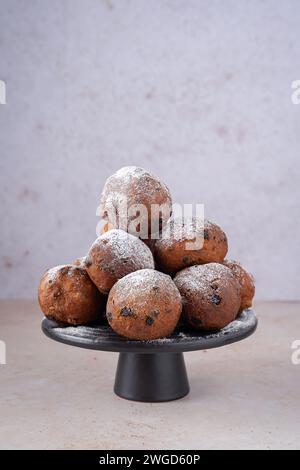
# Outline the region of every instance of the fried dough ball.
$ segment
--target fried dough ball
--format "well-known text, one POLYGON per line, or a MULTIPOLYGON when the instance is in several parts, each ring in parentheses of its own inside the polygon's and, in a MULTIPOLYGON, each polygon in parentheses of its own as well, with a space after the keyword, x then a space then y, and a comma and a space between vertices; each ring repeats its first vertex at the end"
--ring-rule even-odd
POLYGON ((174 281, 180 292, 183 300, 183 319, 190 327, 201 330, 215 330, 223 328, 236 318, 240 307, 241 300, 239 283, 235 278, 230 269, 221 264, 215 263, 211 263, 203 265, 198 265, 186 268, 176 274, 174 281))
POLYGON ((38 293, 38 298, 41 309, 47 318, 62 323, 74 325, 87 324, 101 319, 105 308, 105 298, 98 290, 89 277, 85 269, 79 266, 69 265, 61 265, 48 270, 43 276, 40 282, 38 293))
POLYGON ((231 270, 234 276, 240 284, 241 296, 241 301, 240 312, 251 307, 253 298, 255 294, 255 289, 254 278, 252 274, 248 273, 245 269, 239 262, 231 260, 224 260, 223 264, 231 270))
POLYGON ((130 339, 141 340, 150 340, 167 336, 171 334, 175 328, 180 317, 182 306, 181 296, 170 276, 154 270, 148 269, 144 269, 130 274, 124 277, 115 284, 111 290, 108 298, 106 314, 109 323, 113 330, 120 335, 130 339))
POLYGON ((112 229, 98 237, 91 247, 86 258, 85 263, 88 274, 94 283, 102 293, 107 293, 118 280, 130 273, 145 268, 154 269, 154 263, 153 256, 149 248, 138 238, 120 229, 112 229))
POLYGON ((143 238, 150 238, 151 232, 158 232, 161 227, 166 223, 170 216, 172 209, 172 202, 170 192, 166 185, 159 180, 156 176, 142 168, 134 166, 128 166, 120 169, 107 179, 101 196, 100 205, 100 216, 115 228, 120 228, 136 236, 143 238), (157 213, 151 212, 156 204, 161 206, 162 211, 157 213), (151 221, 157 223, 151 227, 151 221))
POLYGON ((203 221, 194 217, 182 219, 171 219, 166 226, 162 237, 155 242, 154 256, 160 270, 172 275, 185 267, 213 262, 219 263, 223 261, 226 255, 228 248, 228 244, 226 235, 222 229, 217 225, 207 220, 203 221))

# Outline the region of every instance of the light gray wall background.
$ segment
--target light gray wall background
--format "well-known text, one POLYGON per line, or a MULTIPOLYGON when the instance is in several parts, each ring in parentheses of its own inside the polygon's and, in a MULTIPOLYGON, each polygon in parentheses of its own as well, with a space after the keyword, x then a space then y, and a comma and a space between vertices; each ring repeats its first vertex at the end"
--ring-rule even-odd
POLYGON ((256 275, 257 299, 300 299, 299 278, 299 195, 300 106, 291 102, 291 82, 300 78, 300 1, 274 0, 265 1, 223 0, 0 0, 0 76, 7 84, 7 105, 0 105, 1 187, 0 297, 35 297, 39 278, 45 269, 83 255, 95 237, 96 218, 95 212, 102 186, 107 176, 123 165, 134 164, 146 167, 159 175, 170 186, 175 203, 205 202, 206 216, 220 224, 228 234, 231 257, 237 258, 256 275))

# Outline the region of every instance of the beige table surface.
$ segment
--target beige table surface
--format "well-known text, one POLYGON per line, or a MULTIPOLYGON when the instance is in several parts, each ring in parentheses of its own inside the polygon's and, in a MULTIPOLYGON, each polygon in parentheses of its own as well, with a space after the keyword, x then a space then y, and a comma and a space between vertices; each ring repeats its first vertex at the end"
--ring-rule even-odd
POLYGON ((191 389, 190 395, 180 400, 166 403, 153 404, 125 401, 112 393, 117 354, 80 349, 54 342, 44 336, 40 329, 41 314, 36 303, 32 301, 0 301, 0 340, 5 341, 7 349, 7 365, 0 365, 0 449, 95 449, 195 449, 300 448, 300 365, 293 365, 291 359, 293 341, 300 338, 300 303, 257 303, 254 308, 259 318, 258 330, 253 336, 239 343, 214 350, 193 352, 185 354, 191 389))

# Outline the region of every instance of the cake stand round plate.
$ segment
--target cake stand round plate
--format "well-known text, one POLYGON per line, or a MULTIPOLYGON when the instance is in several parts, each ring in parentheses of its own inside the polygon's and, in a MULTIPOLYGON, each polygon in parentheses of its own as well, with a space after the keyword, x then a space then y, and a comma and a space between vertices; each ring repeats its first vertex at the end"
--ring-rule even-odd
POLYGON ((254 333, 257 326, 257 318, 252 310, 244 310, 235 320, 224 328, 214 332, 204 332, 192 330, 182 327, 175 330, 172 335, 166 338, 148 341, 129 340, 118 335, 106 324, 95 324, 87 326, 63 326, 45 318, 42 322, 42 331, 53 340, 74 346, 96 350, 116 352, 120 353, 116 374, 114 391, 119 396, 132 400, 150 402, 170 401, 185 396, 189 391, 189 386, 185 366, 183 354, 185 352, 219 347, 242 340, 254 333))

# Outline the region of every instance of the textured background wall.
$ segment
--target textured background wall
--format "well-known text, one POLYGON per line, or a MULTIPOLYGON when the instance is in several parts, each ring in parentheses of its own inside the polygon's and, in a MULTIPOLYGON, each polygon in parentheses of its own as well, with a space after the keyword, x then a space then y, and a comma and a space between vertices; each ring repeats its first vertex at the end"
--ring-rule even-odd
POLYGON ((207 216, 221 225, 228 234, 231 256, 240 260, 256 275, 258 299, 299 299, 300 222, 299 213, 299 181, 300 107, 291 103, 291 82, 300 78, 300 1, 184 0, 0 0, 0 76, 7 84, 7 105, 0 105, 0 164, 1 194, 0 297, 34 297, 41 273, 48 267, 70 261, 84 253, 95 237, 96 218, 95 211, 102 186, 107 176, 123 165, 134 164, 146 167, 162 177, 172 190, 174 202, 204 202, 207 216))

